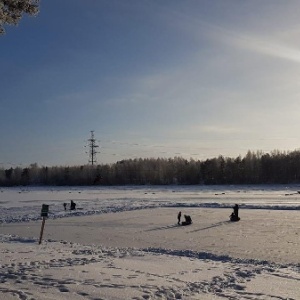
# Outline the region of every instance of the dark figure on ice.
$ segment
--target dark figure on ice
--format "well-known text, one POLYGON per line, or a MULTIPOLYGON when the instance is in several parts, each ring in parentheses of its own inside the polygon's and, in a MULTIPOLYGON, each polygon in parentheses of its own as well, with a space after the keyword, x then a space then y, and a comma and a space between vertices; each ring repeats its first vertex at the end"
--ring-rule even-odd
POLYGON ((66 212, 67 204, 67 203, 63 203, 64 209, 66 212))
POLYGON ((181 225, 183 225, 183 226, 192 224, 192 220, 190 216, 188 215, 184 215, 185 219, 186 220, 182 222, 181 225))
POLYGON ((233 206, 234 214, 236 217, 237 218, 239 218, 239 205, 237 204, 235 204, 234 208, 233 206))
POLYGON ((239 208, 238 204, 234 204, 236 205, 233 207, 233 212, 230 217, 230 220, 233 221, 238 221, 240 220, 239 215, 239 208))
POLYGON ((72 200, 71 199, 70 210, 75 210, 76 208, 76 203, 72 200))
POLYGON ((181 218, 181 210, 178 214, 177 219, 178 217, 178 226, 180 224, 181 218))

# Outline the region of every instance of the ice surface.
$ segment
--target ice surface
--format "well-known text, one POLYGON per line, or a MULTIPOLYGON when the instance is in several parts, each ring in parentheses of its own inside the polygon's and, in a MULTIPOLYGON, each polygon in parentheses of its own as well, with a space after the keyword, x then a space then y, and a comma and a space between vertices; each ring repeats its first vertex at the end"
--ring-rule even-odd
POLYGON ((36 299, 113 300, 130 299, 139 300, 150 299, 181 300, 210 299, 300 299, 299 281, 300 277, 299 231, 300 227, 300 187, 296 185, 284 186, 212 186, 104 187, 24 187, 0 189, 0 250, 1 254, 0 299, 36 299), (38 245, 41 221, 41 204, 51 205, 42 244, 38 245), (176 226, 178 210, 192 215, 193 222, 192 226, 176 226), (241 221, 234 224, 228 221, 228 216, 234 203, 240 204, 241 221), (70 203, 71 199, 77 203, 77 211, 64 210, 63 203, 70 203))

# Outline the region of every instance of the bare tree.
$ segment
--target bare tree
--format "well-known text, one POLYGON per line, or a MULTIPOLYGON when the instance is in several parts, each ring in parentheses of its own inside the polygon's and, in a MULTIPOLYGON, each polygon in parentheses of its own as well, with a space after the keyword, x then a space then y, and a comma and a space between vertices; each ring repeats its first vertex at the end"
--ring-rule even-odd
POLYGON ((39 11, 39 0, 0 0, 0 34, 4 34, 5 32, 4 25, 17 25, 21 18, 22 18, 23 14, 36 15, 39 11))

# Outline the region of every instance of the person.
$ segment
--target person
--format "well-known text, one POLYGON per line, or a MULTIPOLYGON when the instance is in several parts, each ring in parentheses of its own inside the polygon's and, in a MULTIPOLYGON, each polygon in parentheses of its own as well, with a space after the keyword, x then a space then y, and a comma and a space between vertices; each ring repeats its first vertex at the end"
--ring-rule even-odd
POLYGON ((238 221, 240 220, 239 215, 239 208, 238 204, 235 204, 234 208, 233 206, 233 211, 231 215, 230 216, 230 221, 238 221))
POLYGON ((71 199, 70 210, 75 210, 76 208, 76 203, 72 200, 71 199))
POLYGON ((237 218, 239 218, 239 205, 237 204, 235 204, 234 208, 233 206, 234 214, 236 217, 237 218))
POLYGON ((180 224, 181 218, 181 210, 178 214, 177 219, 178 217, 178 226, 180 224))
POLYGON ((67 204, 67 203, 63 203, 64 209, 66 212, 67 204))
POLYGON ((180 224, 183 225, 183 226, 192 224, 192 220, 190 216, 188 215, 184 215, 185 219, 185 221, 180 224))

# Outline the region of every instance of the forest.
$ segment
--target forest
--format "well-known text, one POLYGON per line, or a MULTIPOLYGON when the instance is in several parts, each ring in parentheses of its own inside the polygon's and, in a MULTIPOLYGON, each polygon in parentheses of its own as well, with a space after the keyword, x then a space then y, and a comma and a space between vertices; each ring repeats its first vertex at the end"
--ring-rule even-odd
POLYGON ((270 153, 254 152, 248 151, 244 157, 239 156, 235 158, 224 157, 221 155, 217 157, 204 160, 185 159, 181 157, 167 158, 146 158, 122 160, 112 164, 107 164, 72 166, 39 166, 35 163, 25 168, 18 167, 6 169, 4 168, 0 169, 0 186, 78 186, 101 185, 191 185, 258 184, 291 184, 300 183, 300 150, 288 152, 282 152, 275 150, 270 153))

